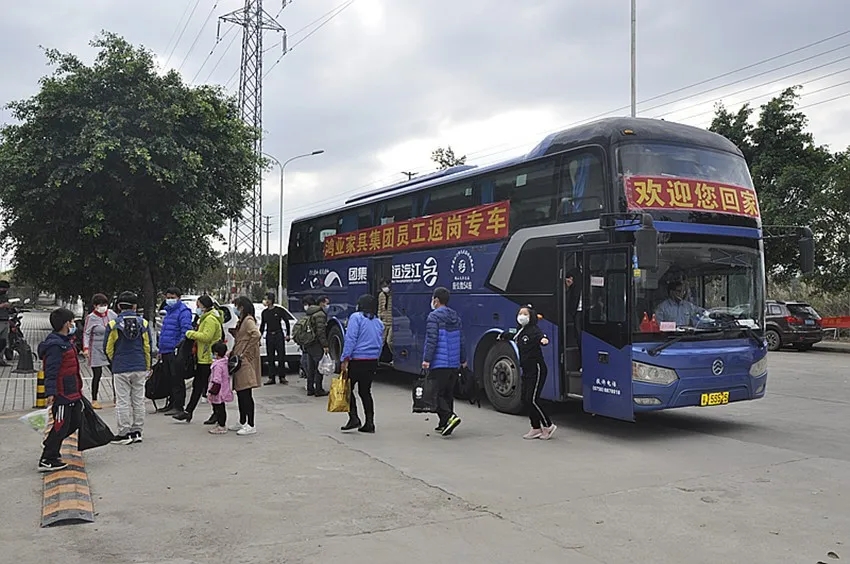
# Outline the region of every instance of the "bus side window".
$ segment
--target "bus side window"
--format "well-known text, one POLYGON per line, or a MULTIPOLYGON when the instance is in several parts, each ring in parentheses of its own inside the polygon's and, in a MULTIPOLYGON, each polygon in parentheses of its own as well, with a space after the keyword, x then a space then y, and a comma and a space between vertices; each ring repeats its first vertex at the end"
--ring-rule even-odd
MULTIPOLYGON (((510 200, 510 231, 527 227, 547 224, 553 221, 553 212, 557 189, 554 163, 553 159, 546 159, 530 166, 495 174, 495 190, 494 197, 495 201, 510 200)), ((486 184, 487 179, 483 179, 481 184, 486 184)))
POLYGON ((422 192, 423 216, 431 215, 474 207, 478 204, 478 192, 470 181, 456 183, 446 186, 433 189, 433 190, 422 192))
POLYGON ((581 217, 594 217, 599 215, 605 206, 605 188, 603 167, 599 152, 594 151, 583 150, 561 156, 560 173, 560 184, 558 214, 559 221, 577 219, 581 217))
POLYGON ((307 240, 308 228, 306 224, 302 223, 293 225, 290 237, 290 243, 288 253, 288 260, 294 264, 298 264, 307 262, 307 249, 308 245, 307 240))
POLYGON ((308 233, 309 240, 308 255, 308 262, 320 261, 324 260, 324 238, 337 234, 337 216, 333 215, 318 219, 311 222, 308 233))
POLYGON ((340 216, 338 226, 337 233, 345 233, 373 227, 372 212, 372 207, 364 206, 350 211, 340 216))
POLYGON ((381 206, 379 221, 375 223, 379 225, 407 220, 413 218, 414 202, 413 196, 405 196, 388 200, 382 203, 381 206))

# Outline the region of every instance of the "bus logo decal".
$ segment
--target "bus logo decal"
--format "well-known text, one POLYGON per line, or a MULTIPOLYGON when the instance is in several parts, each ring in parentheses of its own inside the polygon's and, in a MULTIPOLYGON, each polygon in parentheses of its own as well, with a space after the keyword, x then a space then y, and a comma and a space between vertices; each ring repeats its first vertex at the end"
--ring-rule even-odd
POLYGON ((452 291, 463 290, 472 290, 472 280, 471 276, 474 272, 474 261, 471 253, 466 249, 462 249, 457 251, 451 263, 451 271, 453 276, 452 291))
POLYGON ((438 277, 438 268, 436 259, 432 256, 430 256, 424 261, 423 277, 423 281, 427 287, 432 287, 436 284, 438 277))
POLYGON ((724 362, 720 359, 716 359, 712 364, 712 371, 715 376, 720 376, 723 372, 725 367, 724 362))

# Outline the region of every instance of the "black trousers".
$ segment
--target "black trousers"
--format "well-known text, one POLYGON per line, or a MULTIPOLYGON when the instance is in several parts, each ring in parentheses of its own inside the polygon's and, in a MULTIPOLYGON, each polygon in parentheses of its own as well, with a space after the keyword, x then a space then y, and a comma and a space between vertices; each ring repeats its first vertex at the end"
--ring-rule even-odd
POLYGON ((214 418, 215 416, 218 426, 222 427, 226 426, 226 421, 227 415, 226 410, 226 406, 223 402, 219 404, 212 404, 214 418))
POLYGON ((43 443, 43 452, 41 458, 43 460, 56 460, 60 459, 60 451, 62 443, 65 439, 79 429, 82 416, 82 401, 77 401, 70 404, 52 405, 53 425, 43 443))
POLYGON ((529 417, 532 429, 539 429, 542 427, 551 427, 552 421, 542 408, 539 402, 541 393, 547 377, 547 368, 545 363, 538 363, 533 366, 523 369, 523 375, 521 383, 522 387, 521 391, 523 403, 529 417))
POLYGON ((167 380, 171 385, 171 394, 169 402, 170 407, 176 409, 183 410, 186 400, 186 386, 182 377, 177 371, 175 367, 176 359, 174 353, 162 354, 162 359, 164 370, 167 380))
POLYGON ((324 354, 323 348, 319 345, 312 345, 308 348, 307 352, 309 359, 309 369, 307 375, 307 392, 321 392, 323 389, 323 384, 324 376, 318 371, 318 364, 321 360, 324 354))
POLYGON ((103 368, 101 365, 97 367, 91 367, 92 375, 92 382, 91 386, 92 398, 93 402, 98 400, 99 387, 103 372, 103 368))
POLYGON ((268 332, 266 339, 267 355, 269 370, 269 377, 272 382, 277 378, 285 379, 285 339, 282 331, 268 332))
POLYGON ((255 405, 251 388, 245 390, 237 391, 237 398, 240 415, 240 423, 245 424, 246 423, 252 427, 255 426, 255 405))
POLYGON ((349 414, 352 419, 358 419, 357 406, 354 389, 356 384, 357 390, 363 404, 366 422, 369 423, 374 423, 374 401, 371 393, 371 389, 374 378, 377 371, 377 360, 351 360, 349 363, 348 373, 351 384, 350 409, 349 414))
POLYGON ((193 378, 192 391, 189 401, 186 406, 185 411, 191 414, 197 406, 200 400, 201 396, 205 395, 209 386, 209 380, 211 373, 211 365, 203 364, 197 364, 193 378))
POLYGON ((459 368, 438 368, 430 371, 429 378, 436 380, 437 384, 437 413, 439 417, 439 426, 442 427, 446 425, 448 421, 454 413, 453 409, 454 399, 454 390, 459 374, 459 368))

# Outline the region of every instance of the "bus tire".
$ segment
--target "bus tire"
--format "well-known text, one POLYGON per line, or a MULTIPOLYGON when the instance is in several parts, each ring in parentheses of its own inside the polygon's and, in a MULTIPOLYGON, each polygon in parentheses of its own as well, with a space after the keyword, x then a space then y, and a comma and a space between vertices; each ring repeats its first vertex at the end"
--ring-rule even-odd
POLYGON ((512 346, 505 342, 497 342, 488 352, 484 364, 484 370, 482 376, 483 386, 490 402, 496 410, 504 413, 519 414, 523 409, 521 393, 521 374, 518 360, 512 346))
POLYGON ((344 335, 339 325, 333 324, 328 333, 328 339, 329 353, 335 364, 335 372, 339 374, 340 368, 340 358, 342 353, 344 342, 344 335))

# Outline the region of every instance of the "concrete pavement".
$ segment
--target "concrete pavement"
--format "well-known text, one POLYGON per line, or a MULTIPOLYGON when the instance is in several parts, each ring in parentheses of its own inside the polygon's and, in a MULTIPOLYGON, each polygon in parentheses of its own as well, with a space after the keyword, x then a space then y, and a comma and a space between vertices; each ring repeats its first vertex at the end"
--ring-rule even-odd
MULTIPOLYGON (((190 426, 159 415, 148 416, 145 443, 128 447, 109 446, 85 454, 97 514, 95 524, 38 529, 40 480, 34 470, 39 448, 37 435, 12 419, 0 419, 0 539, 5 561, 24 564, 56 559, 68 563, 328 563, 456 561, 466 563, 585 562, 589 563, 830 562, 829 552, 850 558, 850 437, 848 357, 839 353, 771 352, 768 394, 764 400, 715 408, 683 410, 644 417, 632 425, 584 415, 575 405, 553 408, 560 431, 553 441, 522 441, 526 420, 464 405, 457 406, 464 421, 452 438, 433 436, 434 418, 411 414, 408 382, 390 381, 376 384, 377 435, 339 433, 344 415, 326 413, 324 400, 305 397, 302 386, 271 386, 257 390, 259 435, 211 437, 200 423, 210 407, 202 403, 190 426)), ((104 417, 113 424, 112 410, 103 410, 104 417)))

